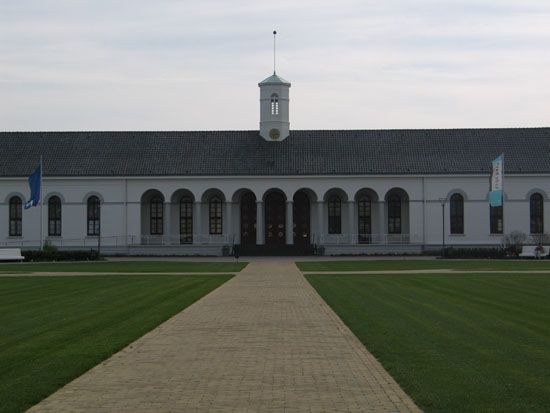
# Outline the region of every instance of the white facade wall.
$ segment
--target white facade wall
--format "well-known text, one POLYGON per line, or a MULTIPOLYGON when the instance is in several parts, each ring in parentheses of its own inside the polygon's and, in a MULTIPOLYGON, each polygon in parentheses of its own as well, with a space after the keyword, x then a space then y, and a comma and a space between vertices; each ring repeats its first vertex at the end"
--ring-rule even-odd
MULTIPOLYGON (((424 176, 332 177, 198 177, 44 178, 43 238, 64 246, 92 247, 97 244, 97 237, 86 236, 86 199, 92 195, 100 196, 101 206, 102 246, 114 245, 143 244, 149 223, 148 204, 142 205, 142 197, 149 190, 159 191, 165 202, 165 243, 177 243, 179 228, 178 199, 183 190, 190 194, 195 202, 194 215, 195 244, 231 244, 240 240, 240 194, 246 189, 254 193, 257 201, 262 201, 267 191, 277 189, 282 191, 288 202, 298 190, 306 188, 310 201, 312 242, 327 244, 355 245, 357 241, 357 196, 359 191, 368 189, 374 196, 372 207, 372 234, 380 236, 379 241, 387 232, 387 209, 384 201, 391 190, 398 190, 405 193, 408 200, 402 207, 402 231, 409 236, 407 243, 429 246, 439 246, 442 242, 442 208, 439 198, 449 198, 455 191, 464 195, 464 234, 450 235, 449 204, 445 204, 445 244, 450 245, 499 245, 503 235, 490 235, 488 196, 489 174, 481 176, 424 176), (342 235, 332 236, 327 234, 327 197, 332 193, 339 193, 342 200, 342 235), (223 201, 223 236, 208 236, 208 198, 216 192, 223 201), (62 237, 47 236, 47 200, 54 194, 60 196, 62 203, 62 237)), ((542 193, 545 203, 545 233, 550 233, 550 176, 505 176, 504 234, 516 230, 529 234, 529 196, 535 192, 542 193)), ((23 236, 19 237, 8 237, 8 202, 12 195, 19 195, 25 203, 28 198, 29 190, 26 178, 0 178, 0 245, 37 246, 40 239, 40 207, 23 210, 23 236)))

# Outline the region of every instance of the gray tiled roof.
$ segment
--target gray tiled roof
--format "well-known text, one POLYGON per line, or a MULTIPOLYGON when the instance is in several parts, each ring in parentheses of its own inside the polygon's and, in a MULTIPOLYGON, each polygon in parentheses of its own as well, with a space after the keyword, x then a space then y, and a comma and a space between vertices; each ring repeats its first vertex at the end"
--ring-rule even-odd
POLYGON ((484 174, 489 172, 491 160, 501 153, 505 153, 505 172, 517 174, 550 173, 550 128, 524 128, 518 129, 382 130, 292 130, 290 137, 281 142, 266 142, 255 131, 153 132, 0 132, 0 176, 28 176, 34 169, 41 154, 44 158, 44 176, 175 176, 250 175, 333 175, 484 174))
POLYGON ((266 85, 283 85, 290 86, 291 84, 290 82, 280 77, 275 73, 262 81, 258 84, 259 86, 266 85))

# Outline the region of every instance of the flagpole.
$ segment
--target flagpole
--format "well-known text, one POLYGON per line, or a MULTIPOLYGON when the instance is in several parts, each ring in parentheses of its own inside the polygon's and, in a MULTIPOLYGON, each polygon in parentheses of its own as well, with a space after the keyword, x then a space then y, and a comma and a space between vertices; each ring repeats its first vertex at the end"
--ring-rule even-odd
POLYGON ((40 157, 40 211, 40 250, 43 250, 43 198, 44 190, 42 182, 43 176, 42 154, 40 157))

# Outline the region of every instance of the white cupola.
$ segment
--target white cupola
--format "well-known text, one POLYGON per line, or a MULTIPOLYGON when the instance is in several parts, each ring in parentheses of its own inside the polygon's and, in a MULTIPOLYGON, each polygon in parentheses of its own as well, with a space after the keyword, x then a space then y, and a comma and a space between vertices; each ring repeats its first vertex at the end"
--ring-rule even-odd
POLYGON ((258 84, 260 88, 260 136, 269 141, 279 141, 283 140, 289 136, 289 91, 291 83, 274 74, 258 84))
POLYGON ((266 141, 281 141, 285 139, 289 136, 289 91, 291 83, 276 75, 276 36, 277 32, 273 30, 273 75, 265 79, 258 84, 260 88, 260 134, 266 141))

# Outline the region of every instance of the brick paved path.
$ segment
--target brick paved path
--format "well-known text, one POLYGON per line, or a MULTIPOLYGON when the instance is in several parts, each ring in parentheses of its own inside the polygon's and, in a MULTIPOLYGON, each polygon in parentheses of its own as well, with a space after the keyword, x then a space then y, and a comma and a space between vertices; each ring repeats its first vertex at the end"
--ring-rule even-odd
POLYGON ((159 412, 207 412, 328 411, 417 411, 416 406, 309 285, 291 261, 274 260, 250 263, 243 271, 214 292, 202 299, 98 366, 89 371, 34 407, 31 411, 62 412, 66 411, 159 412))

